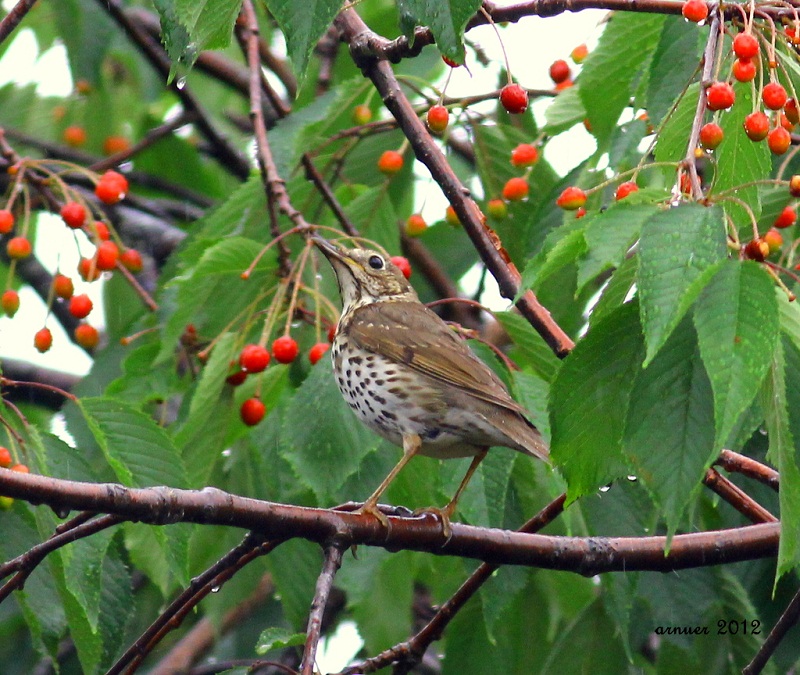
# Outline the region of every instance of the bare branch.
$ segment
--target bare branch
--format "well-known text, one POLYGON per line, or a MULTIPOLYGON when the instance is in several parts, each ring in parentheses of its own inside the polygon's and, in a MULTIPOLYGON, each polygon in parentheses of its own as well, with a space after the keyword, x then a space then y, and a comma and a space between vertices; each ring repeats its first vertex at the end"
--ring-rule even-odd
POLYGON ((321 634, 323 616, 333 584, 334 578, 342 563, 344 548, 339 544, 335 543, 326 547, 324 564, 317 581, 315 593, 312 603, 307 628, 307 635, 301 667, 301 675, 313 675, 317 649, 321 634))

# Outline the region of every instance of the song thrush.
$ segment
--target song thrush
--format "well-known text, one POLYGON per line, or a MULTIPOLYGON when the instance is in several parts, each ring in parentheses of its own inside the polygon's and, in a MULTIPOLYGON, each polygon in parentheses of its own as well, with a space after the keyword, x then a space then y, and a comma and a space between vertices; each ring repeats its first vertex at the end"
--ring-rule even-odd
POLYGON ((472 463, 450 503, 442 509, 426 509, 440 513, 446 533, 460 495, 490 446, 504 446, 547 461, 549 452, 539 432, 526 417, 526 411, 512 399, 500 379, 439 316, 425 306, 397 267, 380 252, 364 249, 345 249, 314 234, 311 239, 327 258, 335 271, 343 304, 332 347, 333 371, 343 397, 365 425, 404 450, 400 461, 360 509, 388 523, 377 507, 380 496, 407 462, 417 453, 438 458, 474 457, 472 463))

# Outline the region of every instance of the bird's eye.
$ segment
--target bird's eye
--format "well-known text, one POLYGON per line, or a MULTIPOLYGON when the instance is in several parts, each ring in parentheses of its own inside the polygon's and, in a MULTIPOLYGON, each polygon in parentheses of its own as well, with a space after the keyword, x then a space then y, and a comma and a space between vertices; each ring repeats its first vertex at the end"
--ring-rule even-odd
POLYGON ((368 259, 368 263, 370 267, 376 270, 383 269, 384 265, 384 261, 381 257, 377 255, 373 255, 368 259))

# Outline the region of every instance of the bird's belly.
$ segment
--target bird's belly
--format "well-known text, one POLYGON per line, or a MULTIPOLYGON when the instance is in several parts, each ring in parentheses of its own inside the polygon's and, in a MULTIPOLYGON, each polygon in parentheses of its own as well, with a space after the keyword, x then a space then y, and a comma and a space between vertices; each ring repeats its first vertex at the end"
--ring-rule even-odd
POLYGON ((481 435, 474 427, 474 420, 463 419, 464 415, 445 404, 437 388, 405 376, 396 364, 385 364, 373 355, 355 358, 342 355, 341 367, 337 367, 337 384, 344 399, 363 423, 378 434, 392 443, 402 447, 404 434, 417 434, 422 440, 421 454, 439 458, 449 458, 473 456, 479 453, 484 446, 493 444, 489 441, 476 443, 481 435))

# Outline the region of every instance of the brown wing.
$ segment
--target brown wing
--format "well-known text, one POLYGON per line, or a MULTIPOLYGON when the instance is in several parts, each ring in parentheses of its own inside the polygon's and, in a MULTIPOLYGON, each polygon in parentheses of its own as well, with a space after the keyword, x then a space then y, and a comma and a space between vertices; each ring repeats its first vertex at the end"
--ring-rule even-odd
POLYGON ((397 301, 366 305, 356 310, 350 328, 350 337, 362 348, 403 363, 412 369, 443 383, 456 386, 463 391, 479 399, 525 415, 526 411, 510 397, 504 385, 491 369, 473 354, 465 342, 460 338, 434 313, 418 303, 397 301))

